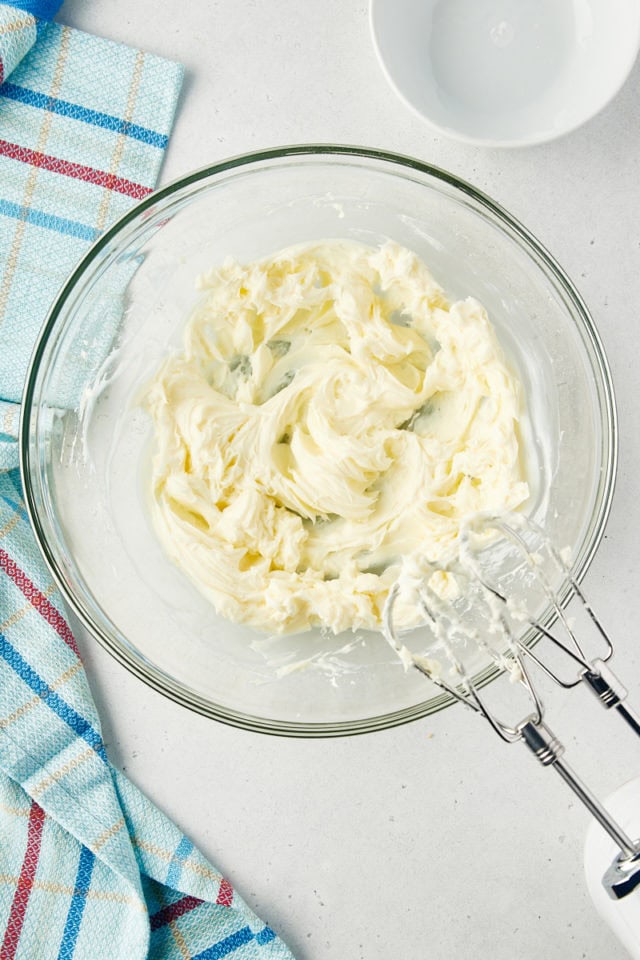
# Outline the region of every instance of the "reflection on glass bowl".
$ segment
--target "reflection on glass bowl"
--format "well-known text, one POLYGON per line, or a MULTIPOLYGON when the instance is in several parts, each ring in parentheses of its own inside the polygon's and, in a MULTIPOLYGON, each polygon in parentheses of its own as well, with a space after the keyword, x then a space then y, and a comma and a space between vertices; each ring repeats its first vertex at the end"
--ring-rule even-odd
MULTIPOLYGON (((108 231, 89 252, 63 289, 47 321, 32 362, 23 412, 22 465, 28 506, 42 550, 72 608, 104 646, 136 675, 182 704, 229 723, 271 733, 313 736, 340 735, 383 728, 423 716, 451 702, 420 676, 407 675, 380 634, 362 632, 328 636, 318 630, 274 639, 223 619, 166 556, 151 528, 144 495, 151 423, 136 401, 141 387, 167 352, 179 345, 184 323, 197 299, 194 276, 230 255, 245 262, 299 242, 336 236, 376 245, 389 238, 416 251, 452 299, 473 295, 485 305, 510 362, 523 384, 527 405, 523 436, 532 495, 526 509, 557 544, 571 547, 577 577, 585 572, 601 538, 612 495, 616 455, 615 410, 610 376, 600 341, 584 304, 563 271, 528 232, 488 198, 451 175, 411 159, 372 150, 322 145, 278 149, 227 161, 189 175, 146 199, 108 231)), ((479 652, 472 665, 483 682, 496 673, 479 652)))

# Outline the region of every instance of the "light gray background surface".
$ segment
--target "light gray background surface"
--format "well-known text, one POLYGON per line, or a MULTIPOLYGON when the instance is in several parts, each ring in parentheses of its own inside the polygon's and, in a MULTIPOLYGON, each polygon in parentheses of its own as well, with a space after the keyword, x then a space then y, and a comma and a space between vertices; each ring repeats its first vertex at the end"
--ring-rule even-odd
MULTIPOLYGON (((271 738, 228 728, 187 712, 136 681, 82 632, 79 637, 112 758, 225 872, 252 907, 284 937, 299 960, 446 960, 453 955, 467 960, 622 960, 626 955, 591 910, 582 877, 582 846, 588 820, 555 774, 537 767, 521 748, 503 746, 482 724, 459 707, 403 728, 358 738, 317 742, 271 738)), ((362 0, 102 0, 67 0, 60 21, 182 61, 188 73, 161 182, 230 155, 292 142, 329 141, 375 146, 410 154, 459 174, 495 198, 530 228, 573 277, 595 316, 612 365, 620 414, 620 464, 617 490, 607 536, 585 583, 618 643, 618 669, 640 699, 640 659, 637 625, 640 613, 640 407, 638 403, 640 342, 640 143, 638 65, 620 95, 604 113, 570 136, 546 146, 506 152, 464 146, 436 135, 395 97, 378 66, 370 39, 367 6, 362 0)), ((614 719, 603 716, 585 691, 564 698, 549 696, 550 716, 570 749, 574 764, 595 789, 606 793, 640 769, 639 747, 614 719)))

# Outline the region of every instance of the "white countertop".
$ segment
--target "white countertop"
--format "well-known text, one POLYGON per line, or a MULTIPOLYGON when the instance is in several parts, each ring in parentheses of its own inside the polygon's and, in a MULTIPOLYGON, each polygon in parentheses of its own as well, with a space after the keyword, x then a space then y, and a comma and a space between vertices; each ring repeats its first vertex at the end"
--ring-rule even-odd
MULTIPOLYGON (((504 746, 468 712, 456 707, 412 725, 364 737, 319 741, 271 738, 229 728, 179 708, 132 677, 88 637, 79 635, 111 758, 172 818, 231 880, 250 905, 281 934, 299 960, 445 960, 451 956, 497 960, 623 960, 626 954, 592 912, 582 877, 582 846, 588 820, 557 776, 538 767, 522 748, 504 746)), ((640 614, 636 569, 640 564, 640 407, 637 396, 640 343, 640 168, 639 65, 610 108, 576 133, 549 145, 517 151, 481 150, 436 136, 395 97, 379 69, 369 36, 367 4, 362 0, 109 0, 101 3, 67 0, 59 21, 182 61, 188 74, 162 177, 163 182, 230 155, 291 142, 330 141, 375 146, 413 155, 457 173, 494 197, 531 229, 573 277, 594 314, 611 361, 620 413, 620 464, 616 497, 606 537, 585 583, 618 644, 618 672, 635 688, 635 704, 640 705, 640 657, 636 627, 640 614)), ((604 795, 640 769, 637 743, 581 689, 564 698, 549 696, 550 715, 567 743, 573 763, 592 787, 604 795)))

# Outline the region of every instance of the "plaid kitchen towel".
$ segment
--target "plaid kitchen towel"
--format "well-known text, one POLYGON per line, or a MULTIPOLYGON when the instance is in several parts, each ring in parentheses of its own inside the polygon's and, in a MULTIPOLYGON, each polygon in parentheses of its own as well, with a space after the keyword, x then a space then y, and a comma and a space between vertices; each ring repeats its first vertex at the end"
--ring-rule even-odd
POLYGON ((138 198, 148 195, 157 177, 173 116, 183 70, 176 64, 44 20, 60 6, 53 0, 23 0, 21 8, 0 3, 0 60, 4 82, 0 88, 0 960, 142 960, 146 957, 187 960, 291 960, 286 946, 244 904, 230 884, 124 776, 110 766, 83 666, 58 593, 39 555, 25 513, 18 470, 17 435, 20 392, 33 343, 58 288, 91 241, 138 198))

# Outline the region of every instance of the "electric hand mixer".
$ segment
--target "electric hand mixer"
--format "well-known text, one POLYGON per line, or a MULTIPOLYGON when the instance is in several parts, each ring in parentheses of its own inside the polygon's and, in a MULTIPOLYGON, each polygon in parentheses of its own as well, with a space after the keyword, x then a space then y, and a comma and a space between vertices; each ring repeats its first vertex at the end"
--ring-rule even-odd
POLYGON ((626 691, 606 665, 613 655, 613 645, 568 567, 568 563, 536 524, 517 513, 478 515, 463 526, 459 539, 459 554, 453 567, 445 570, 466 587, 455 599, 445 599, 432 574, 441 574, 444 568, 428 565, 404 573, 391 590, 384 611, 384 635, 408 669, 416 669, 457 700, 488 721, 493 730, 507 743, 524 742, 543 766, 555 769, 604 830, 590 829, 585 849, 586 882, 595 905, 634 959, 640 957, 640 839, 640 796, 640 781, 631 781, 608 800, 616 809, 617 820, 577 776, 564 759, 564 747, 545 722, 543 703, 531 677, 531 661, 566 691, 584 682, 605 709, 614 709, 640 737, 640 719, 625 703, 626 691), (483 549, 496 533, 509 543, 536 582, 548 608, 544 620, 532 616, 528 607, 493 584, 482 561, 483 549), (488 701, 464 664, 465 652, 481 650, 512 682, 512 687, 527 699, 523 717, 509 722, 488 701), (396 626, 397 603, 407 604, 416 604, 422 626, 428 630, 427 652, 415 653, 406 647, 396 626), (588 632, 602 649, 599 658, 588 655, 566 610, 573 598, 579 602, 588 632), (548 642, 546 655, 533 648, 522 635, 527 626, 548 642), (562 597, 554 587, 552 575, 569 589, 562 597))

